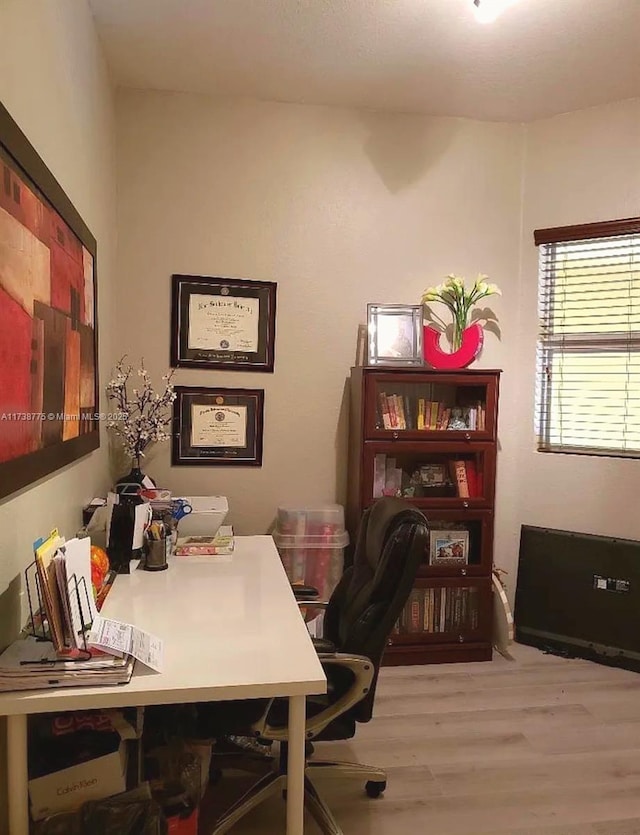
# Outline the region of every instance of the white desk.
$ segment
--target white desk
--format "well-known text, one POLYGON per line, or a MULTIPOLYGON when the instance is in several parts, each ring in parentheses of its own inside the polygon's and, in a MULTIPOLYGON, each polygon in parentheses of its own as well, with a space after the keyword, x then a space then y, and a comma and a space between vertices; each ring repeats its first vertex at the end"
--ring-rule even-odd
POLYGON ((305 695, 325 693, 327 682, 270 536, 237 537, 234 556, 227 563, 215 558, 172 559, 167 571, 154 573, 139 570, 118 577, 103 606, 102 615, 131 623, 164 639, 164 672, 155 674, 138 663, 131 682, 124 686, 75 688, 0 694, 0 715, 8 716, 8 760, 10 835, 28 835, 28 809, 26 743, 26 715, 67 710, 271 697, 289 697, 289 776, 287 796, 287 835, 300 835, 303 831, 303 807, 305 695))

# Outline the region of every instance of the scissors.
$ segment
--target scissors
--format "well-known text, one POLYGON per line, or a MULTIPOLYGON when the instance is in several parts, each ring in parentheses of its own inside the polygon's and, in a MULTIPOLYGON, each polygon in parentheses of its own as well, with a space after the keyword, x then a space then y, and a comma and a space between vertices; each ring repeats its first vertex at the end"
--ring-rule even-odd
POLYGON ((173 502, 171 514, 173 518, 177 521, 183 518, 183 517, 192 513, 192 507, 187 501, 182 499, 178 499, 173 502))

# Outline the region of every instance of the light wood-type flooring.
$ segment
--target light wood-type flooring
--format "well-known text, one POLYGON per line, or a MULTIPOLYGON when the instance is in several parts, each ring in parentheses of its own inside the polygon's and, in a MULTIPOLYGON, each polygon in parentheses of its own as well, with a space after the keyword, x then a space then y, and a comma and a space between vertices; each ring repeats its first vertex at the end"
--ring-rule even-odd
MULTIPOLYGON (((381 799, 367 799, 361 784, 352 780, 335 781, 325 776, 315 781, 347 835, 567 835, 640 835, 640 674, 580 660, 567 660, 515 643, 512 662, 495 653, 493 662, 382 669, 372 722, 359 726, 355 739, 342 743, 317 743, 315 757, 368 762, 388 769, 388 788, 381 799)), ((258 808, 233 830, 232 835, 274 834, 284 832, 284 803, 275 799, 258 808)), ((232 799, 246 783, 246 778, 230 775, 211 791, 205 803, 201 832, 206 833, 210 809, 232 799)), ((315 835, 318 831, 311 818, 306 820, 305 835, 315 835)))

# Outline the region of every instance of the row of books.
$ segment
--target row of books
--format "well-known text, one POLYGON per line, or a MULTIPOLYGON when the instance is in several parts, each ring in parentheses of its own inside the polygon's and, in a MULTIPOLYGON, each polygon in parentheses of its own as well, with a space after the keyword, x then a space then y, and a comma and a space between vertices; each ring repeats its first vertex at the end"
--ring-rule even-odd
POLYGON ((448 587, 414 588, 404 609, 394 628, 394 634, 427 633, 431 634, 455 631, 472 631, 477 629, 479 624, 479 589, 474 586, 469 587, 448 587))
POLYGON ((384 429, 421 430, 458 430, 483 431, 486 426, 486 406, 481 400, 471 405, 454 406, 441 402, 397 394, 388 394, 380 392, 378 398, 378 425, 384 429))

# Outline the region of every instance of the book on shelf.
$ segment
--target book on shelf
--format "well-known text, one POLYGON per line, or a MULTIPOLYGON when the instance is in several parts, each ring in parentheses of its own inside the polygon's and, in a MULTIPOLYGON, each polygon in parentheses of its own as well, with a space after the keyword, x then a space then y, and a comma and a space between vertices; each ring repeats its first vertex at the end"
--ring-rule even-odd
POLYGON ((383 496, 386 483, 386 454, 376 454, 374 460, 373 498, 379 498, 383 496))
POLYGON ((483 482, 482 468, 477 466, 476 462, 472 459, 453 459, 449 464, 452 479, 456 485, 457 493, 460 498, 476 498, 482 496, 484 487, 483 482))
POLYGON ((421 589, 413 589, 410 595, 408 604, 409 608, 408 627, 408 631, 412 633, 416 633, 421 631, 421 609, 423 597, 421 589))
POLYGON ((463 460, 453 460, 452 465, 453 475, 457 486, 458 496, 462 498, 466 498, 470 497, 468 480, 467 475, 466 462, 463 460))

